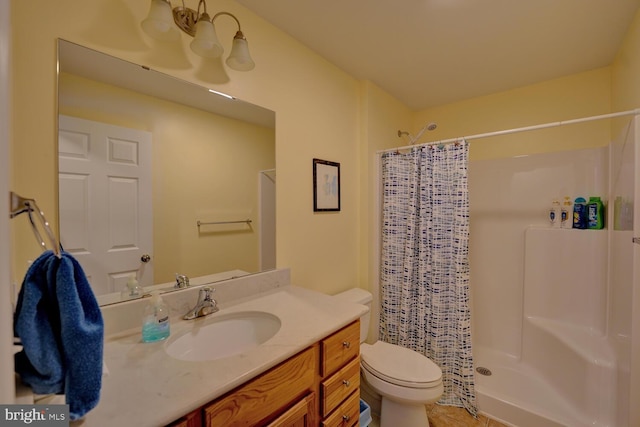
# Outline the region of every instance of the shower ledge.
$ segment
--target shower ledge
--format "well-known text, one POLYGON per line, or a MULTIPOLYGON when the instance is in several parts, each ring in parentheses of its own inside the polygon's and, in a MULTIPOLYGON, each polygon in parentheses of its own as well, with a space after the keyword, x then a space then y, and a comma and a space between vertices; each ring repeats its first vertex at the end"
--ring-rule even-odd
POLYGON ((547 332, 563 342, 572 349, 575 353, 589 362, 605 368, 615 368, 615 357, 612 349, 606 337, 594 331, 593 329, 574 325, 568 323, 535 316, 526 316, 527 320, 532 324, 547 332))

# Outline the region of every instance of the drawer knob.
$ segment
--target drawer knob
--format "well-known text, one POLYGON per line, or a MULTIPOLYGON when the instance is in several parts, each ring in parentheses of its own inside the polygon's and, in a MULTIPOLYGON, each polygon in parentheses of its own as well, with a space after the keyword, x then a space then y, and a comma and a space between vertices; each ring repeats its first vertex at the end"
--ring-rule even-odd
POLYGON ((342 418, 343 420, 348 422, 350 420, 350 416, 348 415, 343 415, 342 418))
POLYGON ((346 349, 350 348, 350 344, 351 345, 349 341, 345 341, 342 343, 343 347, 348 348, 346 349))
POLYGON ((345 387, 349 387, 350 385, 350 381, 348 380, 343 380, 343 384, 345 387))

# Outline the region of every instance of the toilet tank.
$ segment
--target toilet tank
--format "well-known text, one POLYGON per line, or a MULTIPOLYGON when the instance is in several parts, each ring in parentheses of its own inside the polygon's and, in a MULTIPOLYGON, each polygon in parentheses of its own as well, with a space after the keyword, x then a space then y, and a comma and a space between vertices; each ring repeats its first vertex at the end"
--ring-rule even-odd
POLYGON ((370 310, 365 314, 360 317, 360 342, 364 343, 368 334, 371 309, 372 299, 372 294, 364 289, 358 288, 352 288, 348 290, 334 295, 334 297, 350 302, 367 306, 370 310))

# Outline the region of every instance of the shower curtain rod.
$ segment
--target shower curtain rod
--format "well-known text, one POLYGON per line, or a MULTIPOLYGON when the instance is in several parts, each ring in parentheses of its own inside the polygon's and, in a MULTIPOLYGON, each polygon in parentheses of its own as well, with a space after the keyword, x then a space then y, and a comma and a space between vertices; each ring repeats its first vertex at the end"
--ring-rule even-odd
POLYGON ((460 142, 462 139, 468 141, 474 139, 511 134, 527 131, 542 129, 592 121, 632 115, 640 115, 640 109, 636 109, 613 113, 576 119, 554 122, 543 124, 510 129, 466 136, 453 138, 437 141, 421 143, 389 149, 377 151, 377 154, 391 152, 423 146, 436 145, 460 142))

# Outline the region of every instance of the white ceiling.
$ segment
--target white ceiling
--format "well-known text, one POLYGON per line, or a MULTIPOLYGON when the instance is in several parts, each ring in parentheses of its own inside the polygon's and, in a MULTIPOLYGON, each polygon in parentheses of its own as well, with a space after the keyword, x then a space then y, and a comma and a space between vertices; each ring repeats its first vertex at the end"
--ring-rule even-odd
MULTIPOLYGON (((281 0, 236 0, 241 4, 282 30, 355 77, 370 80, 413 109, 418 110, 510 89, 609 65, 613 62, 615 55, 640 4, 640 0, 281 0)), ((251 44, 251 28, 242 29, 251 44)))

